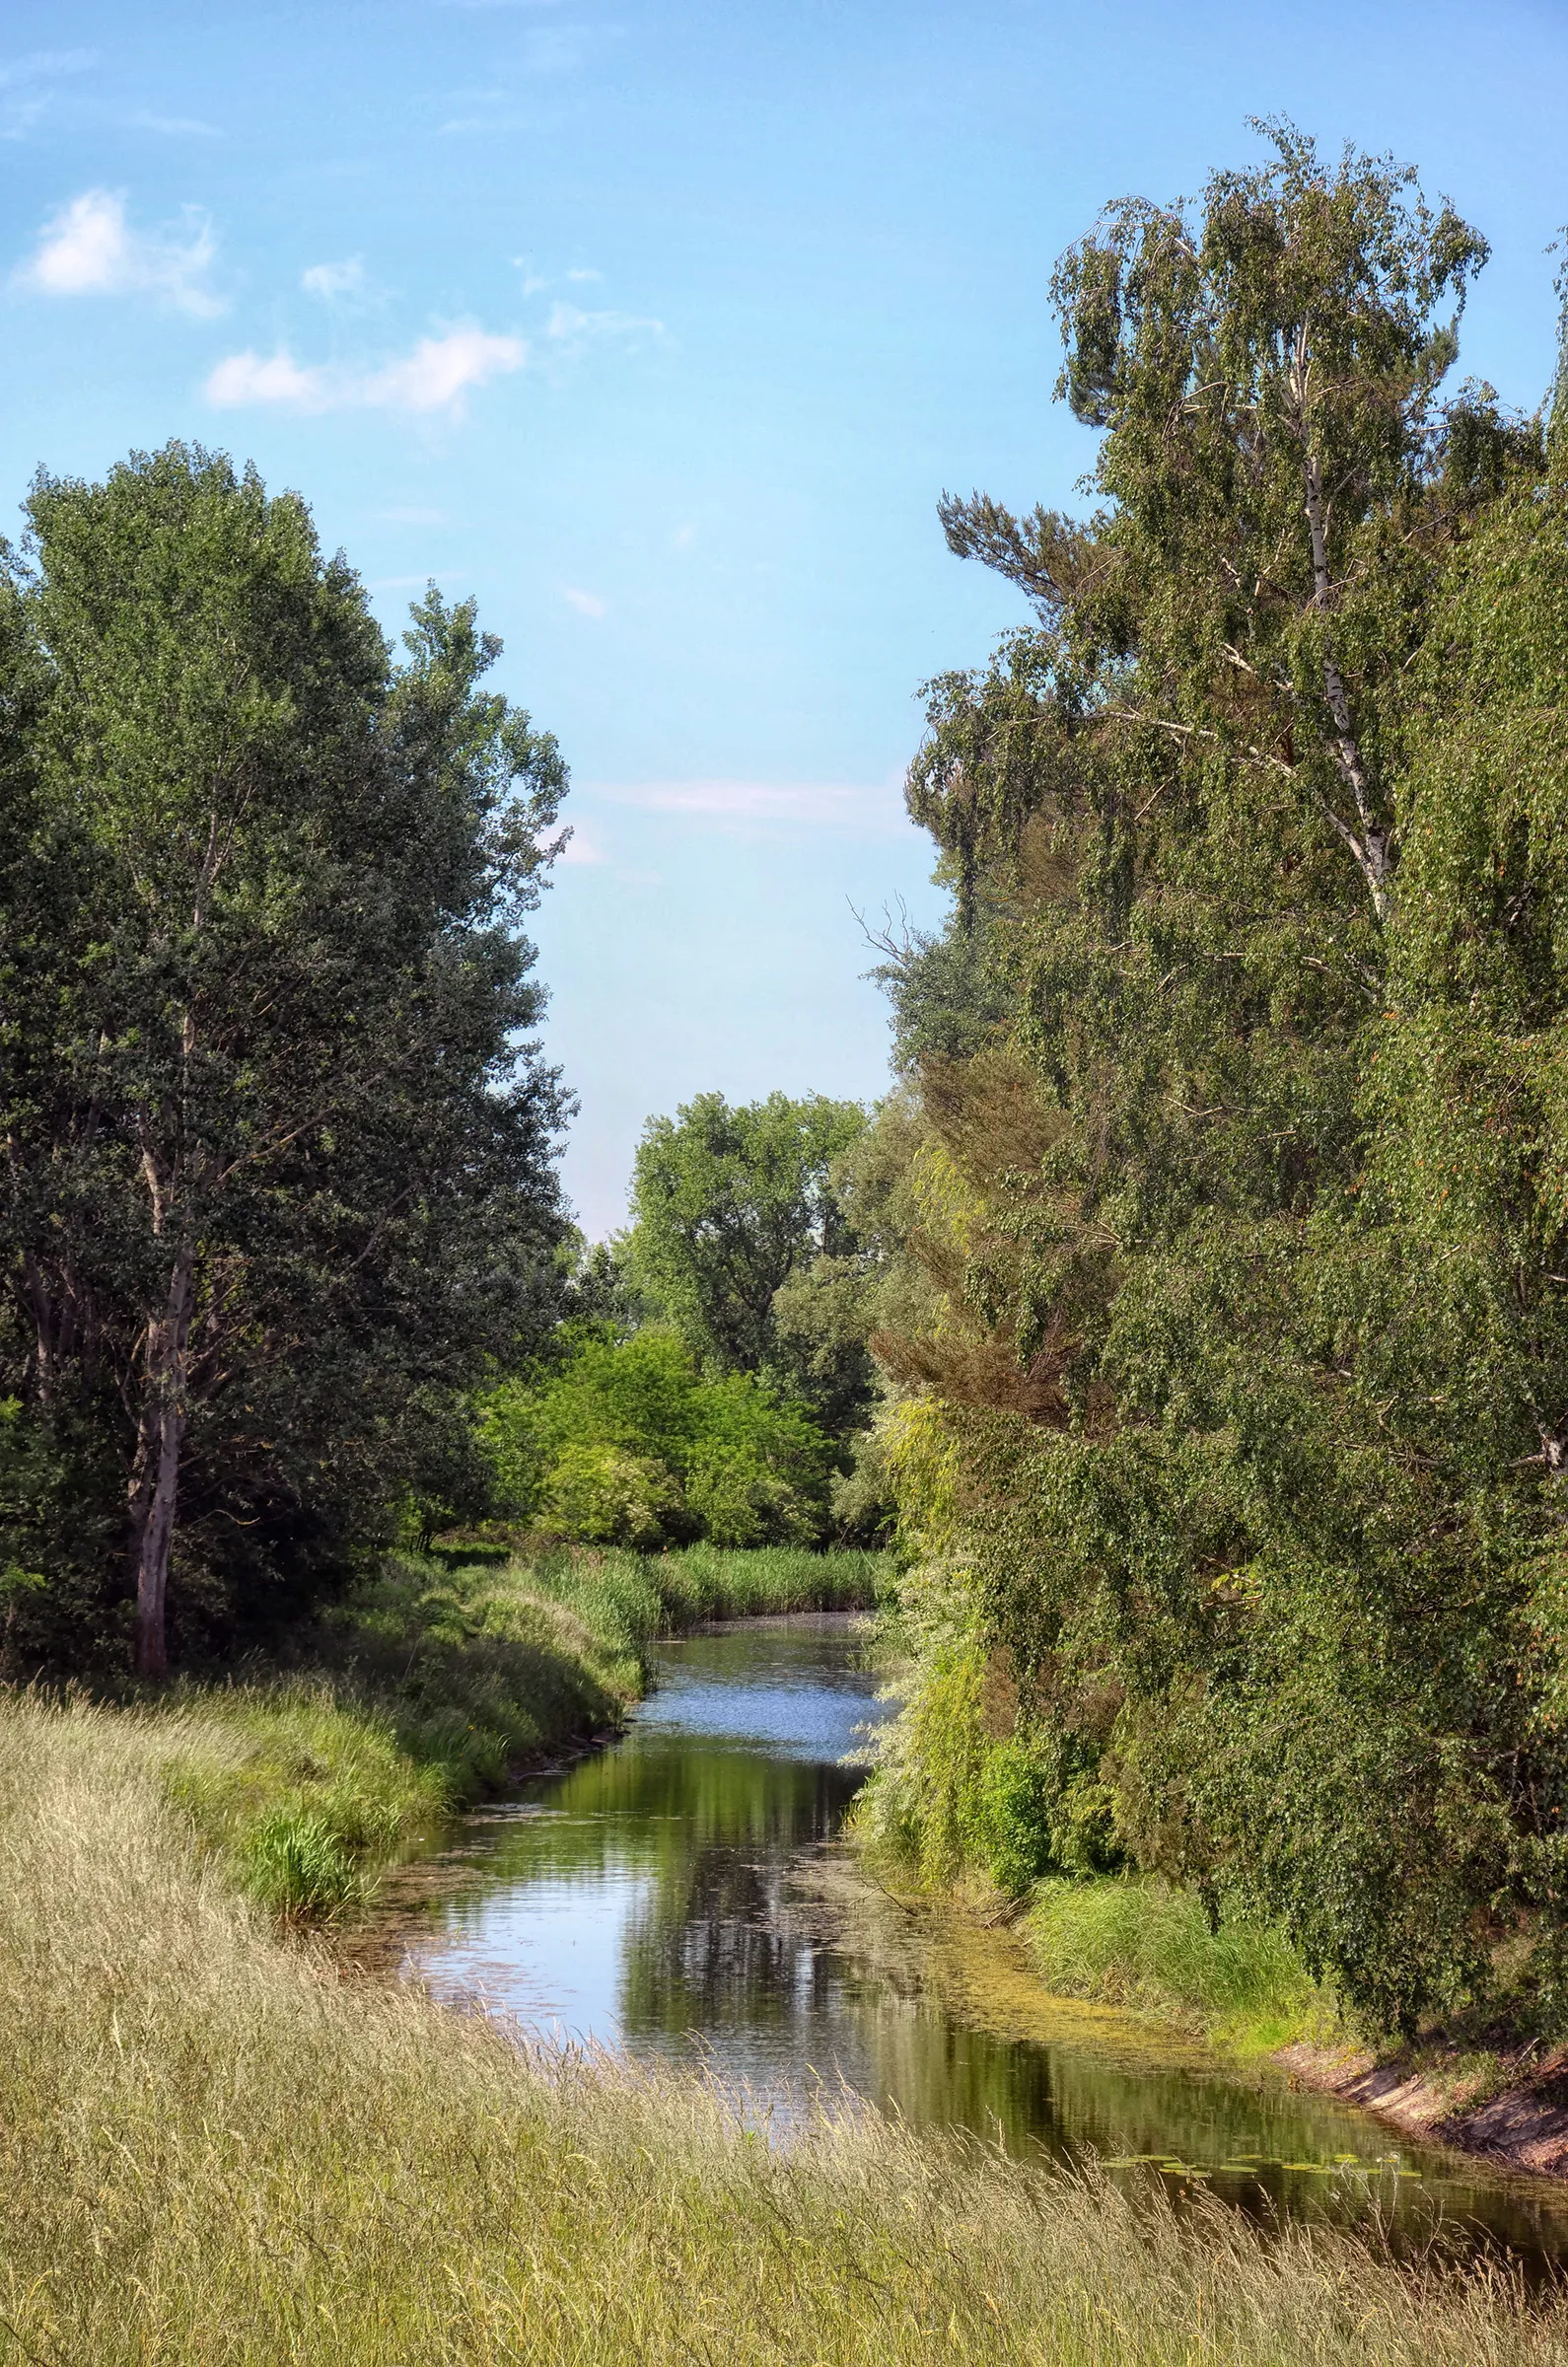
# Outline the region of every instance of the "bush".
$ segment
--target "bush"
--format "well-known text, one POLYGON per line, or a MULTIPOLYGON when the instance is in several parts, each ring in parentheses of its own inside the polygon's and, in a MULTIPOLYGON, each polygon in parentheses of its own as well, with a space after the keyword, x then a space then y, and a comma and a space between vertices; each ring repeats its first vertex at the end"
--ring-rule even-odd
POLYGON ((503 1383, 480 1402, 479 1429, 504 1513, 563 1540, 654 1549, 702 1538, 731 1546, 816 1542, 824 1533, 831 1447, 807 1413, 749 1374, 705 1378, 688 1348, 671 1331, 649 1327, 624 1340, 597 1326, 580 1328, 557 1367, 533 1381, 503 1383))
POLYGON ((1001 1889, 1021 1898, 1038 1878, 1053 1872, 1081 1875, 1107 1872, 1119 1862, 1110 1790, 1090 1771, 1073 1767, 1073 1753, 1061 1746, 1033 1746, 1011 1738, 991 1750, 980 1777, 973 1819, 973 1850, 1001 1889))
POLYGON ((681 1521, 682 1497, 679 1482, 668 1466, 654 1457, 633 1455, 613 1446, 573 1443, 564 1447, 544 1481, 540 1514, 545 1532, 586 1542, 651 1548, 663 1543, 681 1521))

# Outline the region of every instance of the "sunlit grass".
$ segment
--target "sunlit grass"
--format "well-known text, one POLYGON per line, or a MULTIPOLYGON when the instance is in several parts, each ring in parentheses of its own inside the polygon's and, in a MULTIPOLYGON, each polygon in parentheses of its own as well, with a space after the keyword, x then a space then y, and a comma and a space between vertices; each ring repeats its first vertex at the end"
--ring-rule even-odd
POLYGON ((343 1978, 316 1942, 287 1944, 234 1890, 164 1789, 167 1720, 16 1698, 0 1705, 0 2358, 136 2367, 395 2367, 790 2362, 847 2367, 976 2360, 1047 2367, 1537 2367, 1568 2359, 1568 2320, 1555 2308, 1528 2317, 1504 2284, 1394 2270, 1349 2241, 1288 2229, 1266 2245, 1217 2208, 1178 2220, 1159 2199, 1009 2164, 973 2146, 932 2146, 874 2118, 820 2130, 783 2156, 741 2134, 698 2081, 525 2055, 483 2023, 452 2017, 414 1993, 343 1978))
POLYGON ((655 1640, 707 1620, 820 1611, 873 1610, 891 1587, 891 1557, 880 1552, 848 1550, 820 1553, 795 1547, 771 1546, 743 1550, 699 1544, 667 1553, 647 1556, 616 1548, 560 1547, 518 1558, 507 1566, 515 1580, 574 1611, 596 1633, 615 1639, 628 1653, 640 1653, 655 1640))
POLYGON ((1305 2036, 1329 2040, 1338 2034, 1334 2005, 1276 1927, 1226 1915, 1215 1928, 1197 1896, 1155 1880, 1107 1876, 1100 1879, 1047 1881, 1036 1886, 1022 1929, 1032 1959, 1049 1990, 1118 2004, 1184 2023, 1239 2052, 1264 2052, 1305 2036))

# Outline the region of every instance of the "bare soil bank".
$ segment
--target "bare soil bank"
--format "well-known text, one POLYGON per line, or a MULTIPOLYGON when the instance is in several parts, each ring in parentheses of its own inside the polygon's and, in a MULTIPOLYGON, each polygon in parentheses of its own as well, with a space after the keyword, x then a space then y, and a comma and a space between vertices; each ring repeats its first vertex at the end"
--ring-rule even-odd
POLYGON ((1568 2177, 1568 2047, 1558 2047, 1527 2066, 1527 2056, 1457 2059, 1452 2068, 1411 2058, 1380 2060, 1367 2051, 1328 2049, 1302 2041, 1278 2051, 1274 2058, 1300 2085, 1330 2094, 1383 2116, 1406 2130, 1519 2170, 1560 2178, 1568 2177))

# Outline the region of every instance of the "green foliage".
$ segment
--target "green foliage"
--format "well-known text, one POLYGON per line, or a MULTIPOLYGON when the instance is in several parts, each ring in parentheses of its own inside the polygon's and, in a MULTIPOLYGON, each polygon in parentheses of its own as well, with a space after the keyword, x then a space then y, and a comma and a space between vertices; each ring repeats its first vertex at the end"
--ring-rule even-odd
POLYGON ((5 1306, 0 1319, 0 1391, 21 1400, 35 1445, 31 1501, 55 1601, 31 1637, 37 1653, 74 1659, 123 1643, 129 1590, 143 1667, 162 1666, 167 1612, 187 1650, 277 1622, 346 1578, 362 1546, 388 1535, 410 1491, 461 1507, 468 1492, 460 1400, 489 1357, 529 1352, 554 1311, 560 1215, 552 1162, 564 1103, 531 1037, 543 1003, 517 920, 535 899, 566 775, 554 743, 481 683, 499 646, 433 591, 416 607, 397 662, 345 563, 321 555, 306 505, 202 451, 173 445, 115 467, 101 484, 40 476, 32 491, 27 560, 10 555, 0 605, 0 759, 12 783, 0 835, 0 976, 5 982, 5 1306), (65 1463, 88 1472, 90 1519, 117 1497, 118 1515, 92 1545, 92 1585, 54 1510, 65 1463))
POLYGON ((912 1075, 881 1189, 903 1234, 876 1351, 905 1399, 888 1426, 918 1661, 906 1711, 865 1808, 933 1868, 975 1862, 1018 1889, 1042 1868, 1087 1872, 1124 1850, 1142 1871, 1273 1929, 1373 2027, 1489 2018, 1568 2030, 1568 1804, 1559 1499, 1568 1463, 1568 1104, 1559 1087, 1568 991, 1562 933, 1568 538, 1538 421, 1506 418, 1483 388, 1439 399, 1480 240, 1387 160, 1349 154, 1330 167, 1288 125, 1260 170, 1216 175, 1195 208, 1116 204, 1056 274, 1068 399, 1103 432, 1092 517, 1013 516, 982 496, 943 505, 952 547, 1001 568, 1036 608, 982 675, 938 678, 909 790, 960 893, 950 939, 892 966, 912 1075))
POLYGON ((649 1549, 701 1536, 731 1547, 818 1538, 823 1530, 830 1447, 808 1415, 749 1373, 704 1377, 687 1345, 675 1332, 651 1327, 619 1339, 607 1328, 581 1329, 537 1380, 502 1383, 481 1399, 478 1431, 495 1470, 500 1501, 508 1516, 566 1539, 649 1549))
POLYGON ((613 1446, 568 1443, 548 1470, 539 1506, 541 1522, 547 1533, 591 1542, 619 1543, 650 1549, 666 1542, 669 1526, 678 1521, 682 1504, 681 1488, 672 1470, 654 1458, 632 1456, 613 1446))
POLYGON ((121 1510, 112 1463, 91 1424, 80 1419, 50 1418, 16 1396, 0 1399, 0 1675, 12 1681, 43 1664, 68 1661, 83 1669, 106 1656, 118 1660, 124 1644, 112 1631, 102 1633, 105 1566, 120 1534, 121 1510), (91 1651, 95 1638, 107 1655, 91 1651))
POLYGON ((651 1306, 714 1374, 756 1373, 806 1403, 833 1435, 857 1424, 872 1394, 872 1371, 854 1287, 863 1265, 835 1179, 835 1164, 855 1142, 867 1120, 861 1106, 816 1096, 798 1102, 776 1092, 761 1103, 732 1108, 718 1093, 701 1096, 671 1117, 652 1118, 637 1150, 632 1195, 634 1224, 623 1245, 626 1269, 651 1306))
POLYGON ((324 1672, 351 1700, 362 1695, 400 1751, 417 1765, 433 1770, 444 1801, 461 1801, 503 1782, 512 1770, 569 1738, 614 1727, 645 1682, 641 1628, 618 1619, 592 1588, 584 1592, 565 1553, 535 1561, 424 1559, 397 1553, 296 1638, 295 1648, 307 1672, 324 1672))
POLYGON ((1114 1796, 1091 1766, 1073 1763, 1078 1757, 1067 1738, 1049 1734, 1027 1743, 1011 1736, 989 1752, 980 1783, 971 1848, 1000 1887, 1021 1898, 1037 1878, 1057 1870, 1073 1875, 1101 1874, 1119 1863, 1121 1854, 1114 1829, 1114 1796))

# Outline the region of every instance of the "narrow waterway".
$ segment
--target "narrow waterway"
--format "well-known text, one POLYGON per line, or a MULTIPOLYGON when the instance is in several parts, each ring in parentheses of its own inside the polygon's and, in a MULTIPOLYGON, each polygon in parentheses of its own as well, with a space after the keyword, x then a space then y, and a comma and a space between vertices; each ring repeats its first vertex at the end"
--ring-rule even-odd
POLYGON ((1251 2212, 1379 2223, 1402 2243, 1424 2241, 1433 2226, 1483 2228, 1532 2262, 1568 2259, 1568 2197, 1538 2182, 1488 2177, 1460 2156, 1409 2144, 1378 2120, 1291 2089, 1283 2078, 1230 2075, 1200 2050, 1125 2014, 1042 1997, 1009 1932, 980 1933, 908 1908, 867 1884, 837 1835, 861 1774, 847 1759, 882 1711, 852 1618, 823 1616, 739 1623, 662 1647, 656 1686, 621 1741, 464 1819, 453 1846, 404 1877, 385 1927, 400 1944, 402 1968, 446 1999, 516 2018, 535 2032, 705 2066, 748 2116, 784 2131, 814 2098, 841 2111, 866 2098, 920 2126, 954 2126, 1070 2160, 1091 2153, 1132 2177, 1161 2177, 1176 2192, 1200 2186, 1251 2212))

